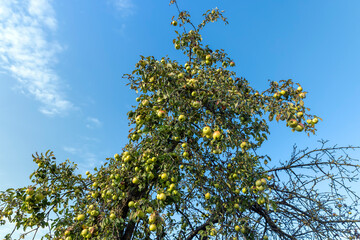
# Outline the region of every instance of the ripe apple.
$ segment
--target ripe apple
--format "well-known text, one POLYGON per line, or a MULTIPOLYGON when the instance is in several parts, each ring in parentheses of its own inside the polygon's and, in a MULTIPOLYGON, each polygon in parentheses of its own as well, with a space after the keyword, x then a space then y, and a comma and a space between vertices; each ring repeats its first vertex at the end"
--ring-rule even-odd
POLYGON ((242 149, 246 149, 248 145, 247 142, 243 141, 240 145, 240 146, 242 149))
POLYGON ((243 193, 245 194, 247 191, 248 190, 244 187, 242 190, 243 193))
POLYGON ((158 110, 157 112, 157 116, 161 118, 165 117, 166 112, 162 110, 158 110))
POLYGON ((34 189, 32 188, 28 188, 26 191, 27 194, 31 196, 32 195, 34 194, 34 189))
POLYGON ((211 55, 209 54, 207 55, 206 56, 206 60, 210 60, 211 59, 211 55))
POLYGON ((208 126, 207 126, 203 128, 203 132, 206 136, 207 135, 211 134, 211 128, 208 126))
POLYGON ((85 237, 88 233, 88 230, 87 229, 83 229, 81 232, 81 235, 85 237))
POLYGON ((260 179, 260 180, 264 186, 267 182, 268 181, 264 178, 260 179))
POLYGON ((170 23, 174 26, 177 26, 177 21, 173 20, 175 21, 173 21, 170 23))
POLYGON ((161 175, 161 179, 166 181, 168 179, 168 175, 166 173, 162 173, 161 175))
POLYGON ((131 208, 135 206, 135 205, 134 201, 130 201, 128 204, 128 207, 131 208))
POLYGON ((131 138, 134 142, 135 141, 139 139, 139 135, 135 134, 132 134, 131 138))
POLYGON ((139 183, 139 179, 136 177, 135 176, 132 180, 132 183, 137 184, 139 183))
POLYGON ((215 131, 213 134, 213 139, 218 140, 216 139, 220 139, 221 135, 221 132, 219 131, 215 131))
POLYGON ((156 227, 157 229, 156 224, 152 224, 149 226, 149 230, 152 231, 156 231, 156 227))
POLYGON ((85 215, 83 214, 79 214, 77 217, 78 222, 79 221, 83 221, 85 219, 85 215))
POLYGON ((188 152, 184 152, 183 155, 183 157, 187 158, 188 156, 189 158, 189 153, 188 152))
POLYGON ((260 179, 256 181, 255 184, 257 186, 261 186, 262 184, 261 180, 260 179))
POLYGON ((313 121, 311 122, 315 124, 318 123, 318 119, 316 118, 314 118, 310 121, 313 121))
POLYGON ((298 121, 295 119, 291 119, 288 121, 288 125, 292 128, 294 128, 298 125, 298 121))
POLYGON ((297 89, 298 92, 301 92, 303 89, 300 85, 297 89))
POLYGON ((111 213, 110 215, 110 219, 113 220, 115 220, 116 216, 114 213, 111 213))
POLYGON ((300 132, 304 130, 304 125, 301 123, 299 123, 295 128, 296 131, 300 132))
POLYGON ((205 194, 205 199, 208 199, 206 200, 210 199, 211 195, 209 192, 205 194))
POLYGON ((142 105, 145 106, 149 105, 149 101, 146 99, 142 101, 142 105))
POLYGON ((298 117, 302 117, 303 116, 303 112, 298 112, 297 115, 298 117))
POLYGON ((158 200, 162 200, 162 201, 166 200, 166 196, 165 193, 159 193, 161 194, 157 194, 157 198, 158 200))
POLYGON ((180 122, 184 122, 186 119, 185 115, 180 115, 178 118, 178 119, 180 122))
POLYGON ((182 146, 184 148, 188 147, 187 146, 187 143, 183 143, 182 146))
POLYGON ((235 65, 235 64, 232 60, 230 63, 231 68, 232 67, 236 66, 235 65))
POLYGON ((199 108, 201 104, 200 103, 199 101, 194 101, 193 100, 192 105, 194 108, 199 108))
POLYGON ((285 89, 284 91, 283 89, 280 93, 281 95, 285 95, 286 93, 285 89))

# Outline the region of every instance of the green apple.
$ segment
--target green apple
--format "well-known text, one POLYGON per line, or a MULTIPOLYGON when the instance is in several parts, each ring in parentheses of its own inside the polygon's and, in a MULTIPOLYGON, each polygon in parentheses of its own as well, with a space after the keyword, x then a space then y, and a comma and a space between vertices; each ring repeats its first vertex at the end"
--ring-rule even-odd
POLYGON ((236 225, 235 227, 235 231, 239 232, 241 230, 240 226, 236 225))
POLYGON ((292 128, 294 128, 298 125, 298 121, 295 119, 291 119, 288 121, 288 125, 292 128))
POLYGON ((205 126, 207 127, 204 127, 202 131, 203 131, 204 135, 208 135, 211 134, 211 128, 209 126, 205 126))
POLYGON ((42 193, 38 193, 35 195, 35 199, 38 201, 41 201, 45 198, 43 194, 42 193))
POLYGON ((189 158, 189 153, 188 152, 184 152, 183 155, 183 157, 187 158, 188 156, 189 158))
POLYGON ((178 118, 178 119, 180 122, 184 122, 186 119, 185 115, 180 115, 178 118))
POLYGON ((176 50, 180 49, 180 44, 175 44, 175 49, 178 49, 176 50))
POLYGON ((147 213, 152 213, 154 211, 152 207, 148 207, 146 210, 147 213))
POLYGON ((173 21, 170 23, 174 26, 177 26, 177 21, 173 20, 175 21, 173 21))
POLYGON ((316 118, 314 118, 310 121, 313 121, 311 122, 315 124, 318 123, 318 119, 316 118))
POLYGON ((110 219, 113 220, 115 220, 116 216, 114 213, 111 213, 110 215, 110 219))
POLYGON ((128 204, 128 207, 131 208, 135 206, 135 205, 134 201, 130 201, 128 204))
POLYGON ((298 112, 297 115, 298 117, 302 117, 303 116, 303 112, 298 112))

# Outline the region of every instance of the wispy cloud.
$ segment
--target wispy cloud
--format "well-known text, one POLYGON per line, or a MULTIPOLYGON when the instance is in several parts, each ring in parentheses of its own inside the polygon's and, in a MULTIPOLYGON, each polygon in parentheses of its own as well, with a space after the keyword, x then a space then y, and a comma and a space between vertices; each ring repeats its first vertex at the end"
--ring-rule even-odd
POLYGON ((133 14, 135 9, 135 5, 133 4, 132 0, 112 0, 112 2, 115 7, 120 13, 123 17, 125 17, 133 14))
POLYGON ((80 172, 84 172, 104 163, 104 162, 99 160, 102 158, 100 158, 94 153, 90 150, 90 146, 85 144, 77 148, 75 147, 64 146, 63 149, 64 151, 81 159, 81 161, 76 161, 80 172))
POLYGON ((32 96, 41 103, 40 111, 49 116, 62 114, 73 108, 73 104, 65 98, 60 87, 60 80, 53 67, 57 59, 57 55, 62 49, 61 45, 52 39, 57 27, 57 22, 55 16, 54 10, 51 5, 51 0, 24 0, 18 1, 0 0, 0 65, 4 70, 18 81, 18 87, 22 93, 32 96))
POLYGON ((79 153, 80 151, 81 150, 73 147, 69 147, 65 146, 64 148, 63 146, 63 150, 69 153, 74 155, 75 154, 79 153))
POLYGON ((100 127, 102 126, 102 122, 98 119, 93 117, 88 117, 86 121, 87 121, 86 127, 91 129, 95 128, 100 127))

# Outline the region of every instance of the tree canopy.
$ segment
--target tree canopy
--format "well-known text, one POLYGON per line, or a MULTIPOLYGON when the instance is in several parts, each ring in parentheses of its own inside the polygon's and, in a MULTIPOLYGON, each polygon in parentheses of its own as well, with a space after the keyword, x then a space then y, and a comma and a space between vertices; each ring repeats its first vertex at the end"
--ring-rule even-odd
MULTIPOLYGON (((209 23, 221 20, 228 23, 221 10, 213 9, 206 12, 201 23, 196 26, 191 20, 188 12, 182 11, 170 22, 176 29, 177 36, 173 41, 174 47, 188 59, 184 63, 165 57, 158 60, 152 56, 146 57, 142 56, 132 73, 124 75, 131 89, 136 91, 138 104, 128 115, 130 128, 128 144, 102 166, 83 176, 76 174, 76 164, 66 161, 58 164, 52 151, 32 156, 39 168, 30 176, 32 184, 18 189, 8 189, 0 193, 0 223, 15 222, 15 228, 24 231, 23 236, 36 235, 39 228, 50 229, 43 239, 186 239, 340 239, 358 237, 358 216, 356 205, 360 197, 348 187, 348 181, 355 180, 359 169, 357 162, 348 155, 348 151, 356 147, 328 147, 325 141, 320 141, 320 148, 300 150, 294 148, 292 157, 286 162, 268 166, 271 157, 259 155, 257 151, 270 134, 268 122, 275 120, 282 123, 289 131, 314 134, 320 117, 312 114, 304 102, 307 92, 291 80, 270 81, 268 90, 260 92, 252 88, 247 80, 230 69, 236 64, 222 49, 212 49, 203 43, 201 30, 209 23)), ((13 233, 9 233, 4 239, 12 239, 13 233)))

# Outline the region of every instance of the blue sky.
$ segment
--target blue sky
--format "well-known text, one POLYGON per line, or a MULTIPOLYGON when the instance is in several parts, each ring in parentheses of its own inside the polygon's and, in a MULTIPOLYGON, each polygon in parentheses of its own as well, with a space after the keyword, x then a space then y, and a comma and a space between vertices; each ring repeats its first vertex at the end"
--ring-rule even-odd
MULTIPOLYGON (((164 56, 181 59, 181 54, 175 50, 171 40, 175 37, 174 28, 170 25, 171 17, 177 13, 174 6, 170 7, 168 1, 128 0, 108 0, 104 1, 66 0, 59 1, 41 0, 20 0, 16 1, 0 0, 0 164, 0 189, 29 185, 28 177, 36 166, 32 161, 31 153, 53 150, 59 162, 68 158, 79 164, 81 174, 102 164, 105 158, 118 153, 127 141, 128 125, 126 114, 136 102, 136 95, 125 85, 127 81, 121 78, 124 73, 130 73, 141 55, 152 55, 159 59, 164 56)), ((189 11, 195 22, 199 23, 202 13, 207 9, 217 7, 224 10, 230 24, 215 23, 204 30, 202 39, 213 48, 224 48, 236 63, 235 72, 249 80, 252 86, 260 91, 265 90, 269 80, 293 79, 309 92, 306 102, 314 114, 321 116, 325 120, 319 123, 317 135, 308 137, 304 134, 291 132, 284 124, 271 124, 271 135, 261 151, 270 155, 274 161, 285 160, 290 156, 293 143, 303 147, 316 147, 319 139, 330 139, 330 144, 347 145, 360 145, 359 111, 360 95, 360 27, 359 0, 337 1, 333 0, 271 1, 259 1, 241 0, 237 1, 201 0, 194 1, 179 0, 179 7, 189 11)), ((359 153, 354 152, 353 156, 359 157, 359 153)))

